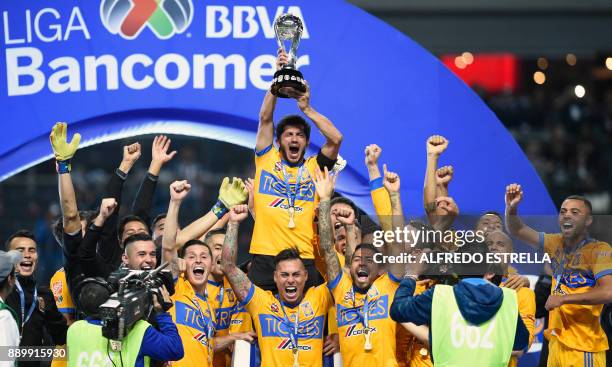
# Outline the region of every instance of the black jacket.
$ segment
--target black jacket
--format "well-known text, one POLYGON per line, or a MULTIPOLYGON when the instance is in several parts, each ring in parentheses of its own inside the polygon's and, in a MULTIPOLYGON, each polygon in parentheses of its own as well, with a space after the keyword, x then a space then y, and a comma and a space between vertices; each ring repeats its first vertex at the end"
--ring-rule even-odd
MULTIPOLYGON (((48 287, 36 285, 34 277, 26 277, 18 276, 17 278, 24 292, 25 303, 24 312, 27 316, 28 311, 33 301, 34 287, 38 289, 38 297, 43 299, 44 309, 38 301, 31 316, 22 328, 21 303, 18 289, 16 286, 7 298, 6 303, 16 311, 18 320, 18 326, 22 336, 20 346, 46 346, 62 345, 66 343, 67 324, 65 319, 57 309, 53 295, 48 287), (52 340, 49 340, 45 335, 50 336, 52 340)), ((40 366, 40 362, 20 362, 19 367, 40 366)))

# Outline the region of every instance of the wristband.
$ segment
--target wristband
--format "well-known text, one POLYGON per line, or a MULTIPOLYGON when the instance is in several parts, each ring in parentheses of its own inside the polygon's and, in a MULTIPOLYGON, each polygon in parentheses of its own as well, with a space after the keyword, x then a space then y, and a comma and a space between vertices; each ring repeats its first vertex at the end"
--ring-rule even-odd
POLYGON ((69 160, 60 161, 62 160, 56 160, 56 170, 58 174, 63 174, 72 172, 71 171, 71 161, 69 160))
POLYGON ((125 173, 118 168, 115 170, 115 174, 122 180, 125 181, 127 177, 127 173, 125 173))
POLYGON ((215 205, 211 208, 211 210, 216 216, 219 219, 225 215, 228 211, 227 207, 219 200, 218 200, 215 205))

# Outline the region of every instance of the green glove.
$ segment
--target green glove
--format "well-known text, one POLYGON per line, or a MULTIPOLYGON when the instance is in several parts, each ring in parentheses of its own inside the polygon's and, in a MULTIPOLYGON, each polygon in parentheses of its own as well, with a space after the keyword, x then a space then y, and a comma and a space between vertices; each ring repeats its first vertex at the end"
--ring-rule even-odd
POLYGON ((77 149, 81 139, 81 135, 77 133, 74 134, 71 142, 69 144, 67 141, 67 124, 63 122, 57 122, 53 127, 50 136, 50 140, 55 157, 57 161, 66 161, 71 159, 74 155, 77 149))
POLYGON ((230 183, 230 178, 225 177, 221 185, 219 193, 219 199, 228 210, 233 206, 246 203, 248 196, 248 192, 242 180, 239 178, 234 177, 230 183))

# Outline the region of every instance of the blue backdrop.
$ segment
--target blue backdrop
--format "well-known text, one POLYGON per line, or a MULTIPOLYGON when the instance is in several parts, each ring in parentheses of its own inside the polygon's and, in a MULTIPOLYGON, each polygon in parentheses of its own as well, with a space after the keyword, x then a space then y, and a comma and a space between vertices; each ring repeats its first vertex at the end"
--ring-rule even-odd
MULTIPOLYGON (((0 90, 2 133, 0 137, 0 179, 4 179, 52 156, 47 136, 55 121, 68 121, 70 133, 78 131, 83 135, 82 146, 147 133, 166 133, 206 137, 254 148, 259 107, 274 70, 275 42, 272 23, 277 15, 289 11, 303 18, 306 30, 298 51, 302 71, 312 87, 312 106, 328 116, 346 137, 340 153, 349 163, 338 183, 338 190, 372 214, 363 155, 365 145, 377 142, 383 149, 381 161, 401 175, 404 206, 409 213, 421 214, 426 137, 442 133, 451 143, 440 163, 455 165, 455 177, 450 191, 464 213, 478 214, 488 210, 502 211, 504 190, 508 183, 520 181, 529 197, 520 207, 523 214, 555 214, 554 206, 542 182, 513 138, 477 95, 431 54, 403 34, 352 5, 339 1, 215 1, 165 0, 166 12, 143 16, 152 0, 134 0, 140 9, 130 10, 131 0, 85 1, 4 0, 1 4, 3 28, 3 54, 0 58, 0 90)), ((293 100, 279 101, 276 117, 299 111, 293 100)), ((311 153, 324 142, 321 134, 312 134, 311 153)))

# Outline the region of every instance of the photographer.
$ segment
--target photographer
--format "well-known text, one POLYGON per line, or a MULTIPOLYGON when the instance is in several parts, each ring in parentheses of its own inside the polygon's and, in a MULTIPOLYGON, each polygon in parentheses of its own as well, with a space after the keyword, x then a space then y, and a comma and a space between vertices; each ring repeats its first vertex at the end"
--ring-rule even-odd
MULTIPOLYGON (((155 317, 158 325, 159 332, 146 321, 142 320, 137 321, 122 340, 118 342, 109 340, 102 335, 102 328, 100 306, 107 301, 110 296, 109 288, 103 284, 104 281, 91 281, 83 286, 78 299, 82 310, 88 318, 76 322, 69 327, 67 336, 68 358, 68 366, 78 366, 93 363, 94 359, 101 365, 130 366, 150 366, 150 359, 165 361, 181 360, 184 354, 183 347, 176 327, 172 321, 171 315, 164 311, 157 297, 153 297, 154 308, 157 313, 155 317)), ((161 292, 164 302, 171 302, 166 288, 162 287, 161 292)))

